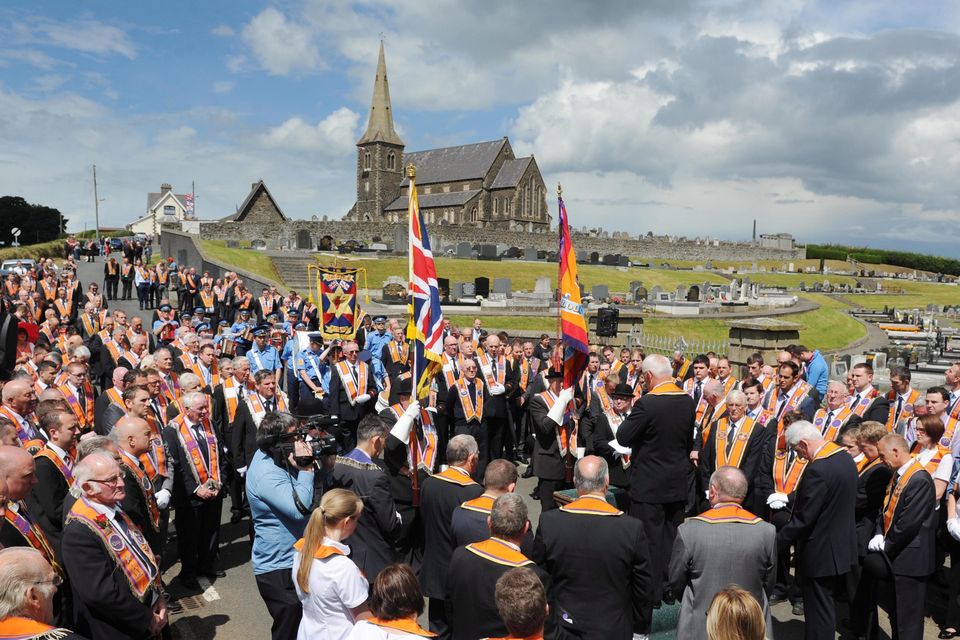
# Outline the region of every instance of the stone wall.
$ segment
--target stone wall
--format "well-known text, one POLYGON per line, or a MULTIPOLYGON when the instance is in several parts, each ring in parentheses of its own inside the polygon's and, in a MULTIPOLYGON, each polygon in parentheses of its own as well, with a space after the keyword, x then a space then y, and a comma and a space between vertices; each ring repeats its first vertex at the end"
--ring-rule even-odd
POLYGON ((227 271, 233 271, 237 273, 250 291, 258 292, 265 287, 276 286, 279 291, 286 295, 287 289, 282 284, 237 268, 231 265, 222 264, 204 254, 199 247, 196 241, 197 236, 185 233, 174 229, 168 225, 163 227, 160 237, 160 255, 173 257, 180 264, 195 267, 200 274, 207 270, 213 278, 220 278, 227 271))
MULTIPOLYGON (((619 253, 629 256, 655 260, 797 260, 805 258, 805 247, 800 247, 790 251, 759 247, 746 243, 721 242, 717 245, 690 241, 671 242, 661 238, 639 239, 595 237, 573 232, 573 241, 577 250, 605 254, 619 253)), ((406 225, 397 223, 292 220, 279 224, 267 224, 226 222, 202 223, 200 236, 205 239, 239 240, 262 239, 267 243, 267 248, 280 250, 297 248, 297 232, 306 231, 311 235, 313 246, 317 246, 322 237, 329 235, 336 241, 360 240, 370 244, 375 236, 391 246, 397 230, 406 231, 406 225)), ((429 230, 435 253, 441 252, 437 249, 461 242, 499 244, 523 248, 530 246, 546 251, 556 251, 558 243, 556 232, 528 232, 453 226, 434 225, 429 230)))

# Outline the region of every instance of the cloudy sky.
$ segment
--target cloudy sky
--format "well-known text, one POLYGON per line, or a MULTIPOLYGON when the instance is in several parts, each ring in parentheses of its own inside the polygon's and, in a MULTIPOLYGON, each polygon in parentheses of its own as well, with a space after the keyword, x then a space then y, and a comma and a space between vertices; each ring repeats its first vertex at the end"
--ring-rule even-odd
POLYGON ((145 214, 146 193, 169 181, 181 193, 196 181, 198 215, 206 219, 231 214, 255 180, 263 178, 289 217, 340 216, 354 203, 354 146, 366 122, 379 38, 384 38, 397 127, 410 151, 508 137, 519 154, 534 153, 549 186, 562 181, 572 222, 622 230, 745 239, 755 218, 761 232, 791 232, 801 241, 861 244, 960 255, 957 176, 960 163, 960 5, 955 2, 752 0, 542 0, 474 2, 442 0, 399 3, 382 0, 288 0, 272 3, 229 0, 132 2, 4 2, 0 14, 0 192, 62 209, 75 229, 93 226, 92 164, 97 164, 103 226, 119 226, 145 214))

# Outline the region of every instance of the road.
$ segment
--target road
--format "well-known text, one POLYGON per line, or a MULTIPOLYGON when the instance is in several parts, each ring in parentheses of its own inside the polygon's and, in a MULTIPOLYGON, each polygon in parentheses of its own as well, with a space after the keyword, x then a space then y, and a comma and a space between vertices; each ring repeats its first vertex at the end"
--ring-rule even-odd
MULTIPOLYGON (((199 595, 186 594, 174 579, 179 572, 179 563, 164 567, 163 575, 172 596, 184 605, 184 612, 171 617, 173 637, 185 640, 205 640, 217 637, 227 637, 238 640, 262 640, 270 638, 270 618, 257 590, 250 562, 251 548, 249 521, 233 524, 229 523, 229 498, 223 508, 224 519, 221 531, 220 566, 227 574, 212 585, 201 578, 205 591, 199 595)), ((779 640, 800 640, 803 636, 803 620, 792 615, 790 605, 785 603, 773 607, 773 636, 779 640)), ((535 485, 535 479, 521 479, 516 490, 523 496, 529 510, 531 523, 539 520, 540 504, 529 496, 535 485)), ((95 263, 80 263, 78 276, 84 287, 92 280, 102 284, 102 261, 95 263)), ((111 307, 125 310, 130 314, 141 315, 148 327, 152 312, 139 312, 136 300, 123 302, 111 302, 111 307)), ((928 610, 942 611, 945 599, 940 590, 928 595, 928 610)), ((932 640, 937 637, 938 629, 928 616, 923 638, 932 640)), ((673 632, 656 633, 652 638, 675 638, 673 632)), ((176 555, 175 544, 169 544, 166 554, 168 558, 176 555)), ((882 627, 889 634, 886 616, 881 615, 882 627)), ((842 605, 837 617, 843 619, 847 615, 842 605)))

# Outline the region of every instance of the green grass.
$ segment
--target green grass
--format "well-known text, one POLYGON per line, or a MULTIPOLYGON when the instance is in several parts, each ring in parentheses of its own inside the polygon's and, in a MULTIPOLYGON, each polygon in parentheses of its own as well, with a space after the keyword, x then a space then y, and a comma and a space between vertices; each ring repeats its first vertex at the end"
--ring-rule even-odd
POLYGON ((282 279, 277 271, 271 258, 260 251, 240 248, 226 248, 224 241, 210 241, 200 240, 202 250, 210 257, 241 269, 263 276, 282 283, 282 279))
POLYGON ((64 240, 54 240, 54 241, 17 247, 9 247, 0 249, 0 261, 4 260, 22 258, 31 258, 35 260, 48 258, 63 259, 64 240))
POLYGON ((867 309, 881 309, 885 306, 903 309, 916 308, 925 308, 927 304, 952 305, 960 303, 960 289, 958 285, 897 280, 893 282, 883 281, 884 286, 899 287, 904 293, 900 295, 876 294, 860 294, 844 296, 855 304, 867 309))

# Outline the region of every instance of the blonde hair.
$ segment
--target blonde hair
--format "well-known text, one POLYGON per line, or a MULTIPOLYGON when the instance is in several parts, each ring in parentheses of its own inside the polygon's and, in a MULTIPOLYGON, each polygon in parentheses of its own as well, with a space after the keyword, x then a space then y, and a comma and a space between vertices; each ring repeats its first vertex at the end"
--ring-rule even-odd
POLYGON ((735 585, 731 585, 719 591, 715 595, 707 612, 706 631, 709 640, 763 640, 766 632, 763 612, 759 604, 751 593, 735 585))
POLYGON ((301 560, 297 574, 297 583, 303 593, 309 593, 309 577, 314 557, 317 549, 322 543, 328 527, 333 528, 348 518, 358 519, 363 509, 363 503, 359 496, 351 491, 337 488, 327 491, 323 496, 319 505, 313 512, 309 520, 304 534, 302 546, 300 550, 301 560))

